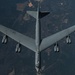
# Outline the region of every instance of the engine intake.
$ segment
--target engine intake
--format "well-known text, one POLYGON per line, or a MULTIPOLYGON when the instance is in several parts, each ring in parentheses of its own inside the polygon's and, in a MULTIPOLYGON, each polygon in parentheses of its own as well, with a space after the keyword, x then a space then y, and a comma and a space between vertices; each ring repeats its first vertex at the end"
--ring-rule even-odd
POLYGON ((54 50, 55 52, 59 52, 59 50, 60 50, 58 45, 57 42, 54 46, 54 50))
POLYGON ((70 36, 66 36, 66 40, 67 44, 71 44, 72 43, 72 39, 71 41, 70 36))
POLYGON ((2 39, 2 43, 5 44, 8 42, 8 36, 6 35, 4 35, 2 39))
POLYGON ((16 52, 20 53, 21 51, 21 44, 18 43, 16 46, 15 51, 16 52))

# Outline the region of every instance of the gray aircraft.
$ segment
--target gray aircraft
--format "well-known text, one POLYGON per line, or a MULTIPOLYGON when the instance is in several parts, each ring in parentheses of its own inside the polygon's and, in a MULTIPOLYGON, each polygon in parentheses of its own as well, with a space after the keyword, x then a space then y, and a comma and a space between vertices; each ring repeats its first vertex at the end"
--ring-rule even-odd
POLYGON ((54 34, 43 39, 41 39, 41 28, 40 19, 47 15, 48 14, 50 13, 48 12, 41 12, 40 9, 39 4, 37 10, 38 11, 27 11, 27 13, 36 19, 36 26, 35 31, 36 29, 35 33, 36 31, 35 35, 35 39, 33 39, 20 33, 16 31, 1 25, 0 26, 0 30, 3 34, 4 32, 3 40, 2 38, 2 43, 7 43, 8 39, 8 37, 9 37, 18 42, 17 46, 16 44, 16 49, 15 50, 16 52, 20 52, 20 48, 22 48, 20 46, 22 45, 28 48, 34 52, 35 52, 35 68, 38 74, 39 72, 40 74, 41 68, 41 52, 47 48, 54 44, 54 51, 58 51, 57 52, 59 51, 58 43, 57 42, 62 39, 66 37, 66 41, 67 43, 71 43, 71 40, 69 35, 73 32, 75 31, 75 25, 66 29, 63 30, 54 34))

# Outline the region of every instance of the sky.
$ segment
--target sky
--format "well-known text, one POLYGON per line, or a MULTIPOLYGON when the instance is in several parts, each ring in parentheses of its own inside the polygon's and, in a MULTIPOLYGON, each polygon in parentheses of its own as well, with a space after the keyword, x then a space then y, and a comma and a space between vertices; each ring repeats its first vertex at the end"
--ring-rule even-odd
MULTIPOLYGON (((28 15, 27 15, 26 11, 29 10, 36 10, 37 6, 37 1, 35 0, 10 0, 0 0, 0 24, 4 25, 5 26, 13 29, 21 33, 30 37, 35 38, 35 19, 28 15), (31 2, 33 6, 31 8, 29 5, 30 1, 31 2), (20 10, 17 9, 20 8, 20 10), (18 5, 19 4, 21 5, 18 5)), ((55 33, 71 26, 75 24, 75 5, 75 1, 73 0, 51 0, 53 1, 47 0, 41 0, 40 9, 42 11, 50 11, 50 14, 45 17, 41 19, 41 30, 42 34, 41 36, 42 38, 46 37, 55 33)), ((16 42, 10 38, 7 39, 9 39, 7 45, 1 44, 1 40, 3 35, 4 34, 0 33, 0 75, 35 75, 36 73, 34 65, 34 58, 35 60, 34 54, 35 56, 34 52, 33 52, 27 48, 23 46, 22 45, 22 49, 21 53, 15 53, 15 47, 17 43, 18 42, 16 42)), ((65 41, 65 38, 58 42, 60 47, 60 52, 56 53, 53 50, 53 46, 49 47, 47 50, 43 51, 41 57, 42 55, 42 61, 43 75, 75 75, 75 31, 72 35, 71 33, 72 44, 67 45, 65 41)))

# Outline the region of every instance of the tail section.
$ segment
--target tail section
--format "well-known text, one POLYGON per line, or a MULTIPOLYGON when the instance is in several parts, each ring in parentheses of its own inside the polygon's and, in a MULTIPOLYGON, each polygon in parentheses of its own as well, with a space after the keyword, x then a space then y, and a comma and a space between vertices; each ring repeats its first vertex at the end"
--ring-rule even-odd
POLYGON ((38 18, 42 18, 50 13, 51 12, 45 11, 41 12, 40 9, 40 0, 38 3, 37 11, 27 11, 27 13, 36 19, 38 18))
POLYGON ((27 11, 27 13, 36 19, 38 14, 40 19, 41 18, 42 18, 49 14, 51 12, 45 12, 47 11, 42 12, 36 11, 27 11), (40 13, 37 13, 38 12, 40 13))

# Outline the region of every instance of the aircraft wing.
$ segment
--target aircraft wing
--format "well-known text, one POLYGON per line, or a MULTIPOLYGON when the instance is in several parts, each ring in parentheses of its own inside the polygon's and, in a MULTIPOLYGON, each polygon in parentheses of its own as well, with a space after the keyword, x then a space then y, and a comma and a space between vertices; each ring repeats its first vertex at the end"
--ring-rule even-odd
POLYGON ((48 36, 48 37, 43 39, 40 46, 40 51, 41 51, 56 43, 57 42, 70 34, 75 31, 75 25, 73 26, 68 28, 54 34, 50 36, 48 36))
POLYGON ((20 33, 15 31, 16 30, 13 30, 4 26, 0 25, 0 31, 6 35, 13 39, 24 46, 30 49, 35 52, 36 52, 36 49, 35 40, 20 33))

